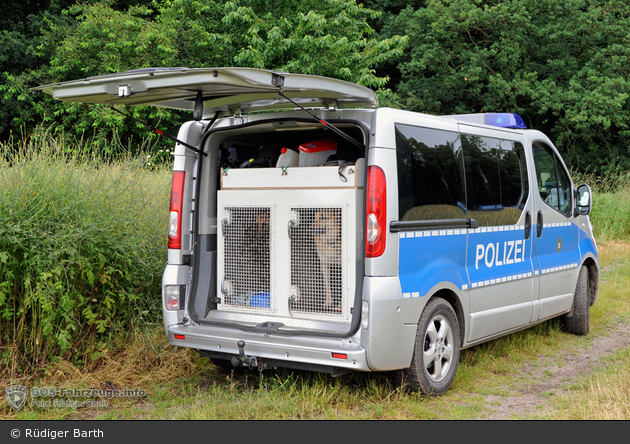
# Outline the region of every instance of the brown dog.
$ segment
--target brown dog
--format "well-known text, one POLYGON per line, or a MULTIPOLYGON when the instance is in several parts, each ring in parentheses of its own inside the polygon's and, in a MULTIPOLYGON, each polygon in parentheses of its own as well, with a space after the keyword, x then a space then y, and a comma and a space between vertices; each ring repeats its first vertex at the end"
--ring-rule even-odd
POLYGON ((331 308, 333 303, 332 299, 331 276, 331 267, 335 265, 341 265, 342 255, 342 237, 341 216, 340 212, 332 209, 322 209, 315 212, 315 219, 313 223, 314 236, 313 237, 320 263, 321 271, 324 283, 325 295, 325 308, 331 308))

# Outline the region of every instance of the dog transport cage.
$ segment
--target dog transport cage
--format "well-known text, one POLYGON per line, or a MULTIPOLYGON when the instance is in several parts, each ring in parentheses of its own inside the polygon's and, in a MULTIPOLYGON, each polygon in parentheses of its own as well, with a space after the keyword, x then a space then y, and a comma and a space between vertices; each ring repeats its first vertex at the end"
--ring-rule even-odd
POLYGON ((349 322, 355 295, 356 267, 357 253, 360 246, 354 234, 360 231, 365 161, 361 158, 356 164, 314 167, 302 167, 298 169, 267 168, 261 169, 231 169, 222 171, 221 189, 218 193, 218 211, 220 228, 218 235, 218 267, 217 292, 220 302, 216 308, 220 311, 238 313, 263 313, 267 315, 337 322, 349 322))

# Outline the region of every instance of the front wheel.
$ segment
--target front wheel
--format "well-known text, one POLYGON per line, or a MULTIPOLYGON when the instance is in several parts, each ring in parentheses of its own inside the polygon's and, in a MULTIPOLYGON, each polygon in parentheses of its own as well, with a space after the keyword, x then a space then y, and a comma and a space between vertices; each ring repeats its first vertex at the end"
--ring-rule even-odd
POLYGON ((573 305, 571 311, 562 317, 562 321, 565 331, 577 335, 585 335, 589 332, 590 322, 590 312, 589 279, 588 270, 586 266, 581 266, 574 296, 573 305))
POLYGON ((459 324, 455 312, 449 303, 440 298, 434 298, 426 306, 419 321, 413 356, 410 367, 401 371, 403 384, 404 382, 408 390, 414 392, 419 390, 424 396, 438 396, 444 394, 450 386, 455 376, 459 360, 460 350, 460 335, 459 324))

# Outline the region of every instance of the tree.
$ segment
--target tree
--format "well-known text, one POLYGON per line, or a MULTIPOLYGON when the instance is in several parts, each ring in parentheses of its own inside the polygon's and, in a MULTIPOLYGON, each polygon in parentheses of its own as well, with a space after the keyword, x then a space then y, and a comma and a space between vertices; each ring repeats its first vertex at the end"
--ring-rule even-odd
POLYGON ((519 112, 529 125, 550 135, 565 153, 564 157, 573 166, 583 169, 594 166, 600 171, 620 166, 627 170, 630 166, 629 140, 630 100, 630 8, 626 1, 614 0, 513 0, 509 1, 489 0, 430 0, 424 8, 402 10, 394 26, 384 30, 384 36, 393 29, 409 36, 409 47, 399 66, 402 74, 398 92, 409 109, 437 114, 508 111, 519 112))
MULTIPOLYGON (((0 45, 3 49, 0 55, 0 92, 5 91, 0 97, 0 139, 7 139, 11 131, 18 130, 27 122, 36 121, 31 104, 32 99, 28 93, 28 86, 32 86, 36 77, 32 74, 48 64, 54 49, 73 26, 74 20, 62 12, 74 4, 76 0, 3 0, 0 4, 0 45)), ((129 8, 129 3, 138 4, 151 4, 151 0, 106 0, 113 9, 129 8)), ((94 2, 98 0, 87 0, 94 2)))
MULTIPOLYGON (((387 99, 387 76, 377 76, 374 69, 378 64, 402 54, 406 39, 396 35, 386 39, 378 38, 366 20, 378 17, 378 12, 360 6, 353 0, 300 1, 296 0, 164 0, 155 3, 155 11, 141 6, 118 11, 103 3, 76 5, 67 10, 74 21, 65 27, 51 26, 44 33, 42 48, 50 48, 52 55, 48 66, 18 77, 11 77, 4 87, 5 96, 26 100, 26 84, 50 83, 144 67, 175 67, 243 66, 336 77, 374 88, 387 99)), ((123 139, 131 137, 135 126, 107 108, 54 102, 45 97, 37 100, 31 120, 47 123, 59 122, 66 132, 82 135, 87 131, 94 135, 102 147, 106 147, 114 128, 124 134, 123 139)), ((151 120, 160 119, 167 129, 174 131, 184 117, 179 113, 163 109, 134 107, 135 117, 151 120)))

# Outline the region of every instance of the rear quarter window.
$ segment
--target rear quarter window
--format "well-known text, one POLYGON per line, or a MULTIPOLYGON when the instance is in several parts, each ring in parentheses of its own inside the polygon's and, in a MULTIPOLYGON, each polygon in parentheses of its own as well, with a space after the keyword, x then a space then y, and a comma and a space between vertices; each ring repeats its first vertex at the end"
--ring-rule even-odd
POLYGON ((466 218, 476 219, 480 226, 512 225, 518 222, 529 195, 528 176, 523 145, 517 142, 400 124, 396 124, 396 137, 399 198, 399 221, 459 219, 466 218))
POLYGON ((457 219, 465 218, 465 192, 462 151, 458 133, 399 124, 396 128, 396 135, 399 199, 399 220, 404 221, 424 220, 457 219))

